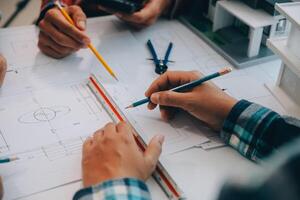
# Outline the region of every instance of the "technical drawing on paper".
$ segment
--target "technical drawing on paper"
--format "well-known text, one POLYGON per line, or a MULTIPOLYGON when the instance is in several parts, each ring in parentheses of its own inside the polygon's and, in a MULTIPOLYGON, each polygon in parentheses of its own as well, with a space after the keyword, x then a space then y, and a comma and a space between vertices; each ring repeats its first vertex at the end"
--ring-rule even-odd
POLYGON ((12 96, 0 98, 0 156, 15 156, 20 159, 10 164, 0 166, 0 170, 4 180, 4 186, 6 189, 6 195, 3 199, 16 199, 63 184, 80 179, 80 159, 83 143, 87 137, 112 120, 95 97, 86 84, 86 79, 79 82, 49 86, 41 90, 18 94, 12 96), (28 184, 32 179, 36 181, 36 184, 28 184), (27 188, 15 192, 15 188, 23 188, 27 188))
POLYGON ((5 139, 3 132, 2 132, 0 128, 0 151, 1 153, 9 151, 9 146, 6 140, 5 139))
POLYGON ((72 84, 59 85, 58 87, 54 85, 45 89, 18 95, 14 96, 0 98, 0 127, 6 142, 9 144, 11 153, 20 152, 31 149, 60 142, 85 135, 92 134, 97 130, 112 120, 88 88, 84 83, 77 84, 71 83, 72 84))
POLYGON ((18 122, 27 124, 35 123, 48 122, 60 117, 66 115, 71 112, 71 108, 70 108, 66 106, 54 106, 52 107, 43 107, 33 111, 28 112, 22 115, 18 118, 18 122))
POLYGON ((18 152, 8 155, 13 155, 19 158, 19 160, 15 163, 19 163, 28 162, 28 160, 41 159, 51 162, 56 160, 59 159, 63 159, 67 156, 75 155, 79 155, 81 154, 82 146, 87 136, 79 136, 81 137, 64 140, 51 144, 47 145, 43 145, 37 148, 31 149, 22 152, 18 152))

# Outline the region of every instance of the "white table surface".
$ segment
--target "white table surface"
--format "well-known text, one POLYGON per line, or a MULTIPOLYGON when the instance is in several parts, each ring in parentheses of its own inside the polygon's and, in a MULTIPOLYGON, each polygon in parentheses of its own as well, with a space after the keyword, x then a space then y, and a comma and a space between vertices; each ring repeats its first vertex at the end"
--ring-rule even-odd
MULTIPOLYGON (((233 177, 240 179, 245 177, 245 175, 260 167, 249 161, 240 155, 236 151, 229 147, 224 147, 222 148, 206 151, 199 148, 194 148, 171 155, 162 159, 163 163, 179 185, 183 190, 188 198, 197 200, 202 199, 215 199, 217 196, 221 186, 228 178, 233 177)), ((267 93, 267 90, 262 89, 265 82, 274 82, 279 71, 280 61, 275 61, 236 71, 236 73, 246 77, 254 81, 254 85, 264 94, 252 100, 267 106, 269 106, 279 112, 284 113, 284 108, 275 101, 271 94, 267 93)), ((71 199, 75 191, 80 187, 80 183, 74 183, 22 199, 31 200, 36 200, 41 199, 45 200, 62 199, 71 199)), ((152 29, 166 28, 166 26, 171 26, 179 23, 176 21, 156 24, 152 29)), ((246 85, 241 88, 240 92, 249 90, 249 93, 255 89, 253 85, 246 85)), ((156 194, 154 191, 154 199, 162 199, 160 191, 156 194)), ((182 33, 186 33, 191 32, 182 26, 182 33)), ((147 33, 148 29, 143 32, 137 34, 141 36, 147 33)), ((105 32, 103 26, 98 30, 105 32)), ((97 18, 89 21, 92 22, 97 22, 97 18)), ((206 51, 212 51, 210 48, 206 51)), ((101 23, 102 19, 98 22, 101 23)))

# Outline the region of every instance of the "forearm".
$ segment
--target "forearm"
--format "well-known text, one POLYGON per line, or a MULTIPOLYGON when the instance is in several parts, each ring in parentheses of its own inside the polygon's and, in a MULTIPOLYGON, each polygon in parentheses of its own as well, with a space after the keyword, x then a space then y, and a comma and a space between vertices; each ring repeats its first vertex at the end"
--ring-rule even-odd
POLYGON ((278 150, 278 148, 300 136, 300 121, 292 118, 283 117, 269 109, 256 104, 251 103, 247 101, 243 100, 237 103, 233 108, 224 123, 221 136, 229 145, 238 150, 241 154, 250 159, 256 161, 265 157, 278 150))

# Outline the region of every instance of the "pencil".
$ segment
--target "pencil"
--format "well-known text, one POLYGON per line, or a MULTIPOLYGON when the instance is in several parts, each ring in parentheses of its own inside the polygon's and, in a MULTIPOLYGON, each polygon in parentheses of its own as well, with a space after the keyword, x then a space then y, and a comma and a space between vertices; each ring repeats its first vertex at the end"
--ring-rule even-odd
MULTIPOLYGON (((193 81, 192 82, 181 85, 172 89, 171 90, 171 91, 178 92, 184 92, 198 86, 203 83, 210 80, 226 74, 231 72, 232 70, 233 69, 228 67, 220 70, 220 71, 209 75, 201 78, 197 80, 193 81)), ((131 108, 133 108, 144 104, 150 102, 150 97, 137 101, 130 105, 126 107, 126 109, 131 108)))
POLYGON ((5 163, 11 162, 19 159, 20 158, 14 157, 10 157, 12 158, 7 157, 9 158, 0 158, 0 164, 5 163))
MULTIPOLYGON (((90 44, 92 43, 88 44, 88 48, 89 48, 104 67, 110 74, 112 76, 118 81, 118 79, 116 75, 113 71, 111 67, 109 66, 101 55, 96 49, 93 45, 94 44, 90 44)), ((61 12, 64 17, 66 18, 69 23, 75 26, 75 24, 71 17, 69 15, 66 11, 61 5, 59 1, 56 1, 55 3, 58 8, 61 12)))

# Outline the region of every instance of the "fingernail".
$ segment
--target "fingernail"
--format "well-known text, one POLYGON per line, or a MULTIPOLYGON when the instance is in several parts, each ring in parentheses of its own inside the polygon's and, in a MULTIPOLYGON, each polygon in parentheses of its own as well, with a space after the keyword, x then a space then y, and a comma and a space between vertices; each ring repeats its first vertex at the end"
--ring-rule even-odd
POLYGON ((159 143, 162 145, 165 139, 165 136, 163 135, 157 135, 156 137, 159 143))
POLYGON ((155 93, 151 95, 151 100, 153 103, 157 103, 158 101, 159 95, 155 93))
POLYGON ((77 24, 80 29, 84 30, 86 28, 86 24, 84 20, 83 22, 82 20, 77 23, 77 24))

